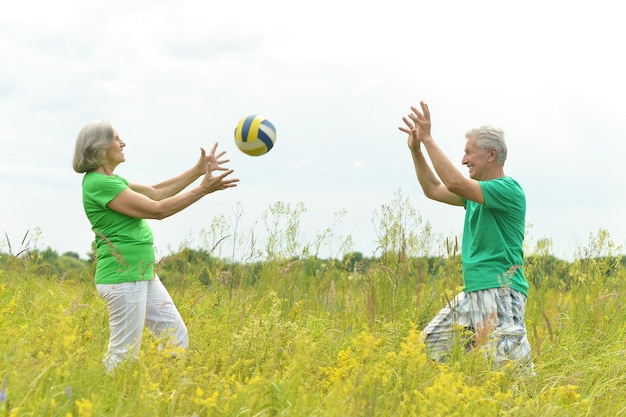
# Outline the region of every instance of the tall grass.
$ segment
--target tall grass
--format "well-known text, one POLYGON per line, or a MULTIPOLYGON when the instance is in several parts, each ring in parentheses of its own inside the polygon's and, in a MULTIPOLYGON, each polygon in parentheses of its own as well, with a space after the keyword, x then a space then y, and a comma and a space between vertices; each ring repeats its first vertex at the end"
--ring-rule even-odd
MULTIPOLYGON (((622 292, 626 273, 619 252, 605 230, 593 235, 574 262, 563 262, 551 256, 550 241, 541 240, 527 252, 526 272, 532 283, 527 309, 527 323, 535 365, 536 377, 522 377, 513 368, 494 370, 479 352, 456 349, 445 365, 427 360, 419 330, 461 286, 460 262, 454 237, 434 237, 427 224, 401 195, 374 213, 380 246, 376 258, 366 258, 352 252, 340 259, 320 259, 316 254, 324 235, 309 244, 298 243, 298 219, 304 207, 277 204, 263 217, 272 239, 262 242, 238 235, 219 221, 202 233, 207 242, 204 250, 182 249, 163 259, 158 268, 189 328, 190 349, 175 359, 158 350, 159 342, 145 333, 139 361, 122 364, 113 375, 106 375, 101 361, 108 341, 108 323, 105 305, 95 292, 90 268, 76 275, 42 262, 41 253, 11 249, 0 261, 0 374, 0 416, 497 416, 626 416, 626 320, 622 292), (215 255, 221 238, 230 233, 249 249, 248 262, 235 262, 215 255)), ((342 238, 344 250, 349 238, 342 238)))

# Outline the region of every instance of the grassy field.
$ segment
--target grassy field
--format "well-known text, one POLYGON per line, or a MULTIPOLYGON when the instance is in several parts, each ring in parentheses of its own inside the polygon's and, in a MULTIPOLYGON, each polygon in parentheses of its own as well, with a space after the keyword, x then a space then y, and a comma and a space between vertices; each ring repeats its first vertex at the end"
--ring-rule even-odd
MULTIPOLYGON (((461 287, 460 259, 450 244, 446 256, 414 256, 424 245, 411 239, 426 229, 423 224, 414 232, 398 235, 390 225, 381 228, 381 256, 371 260, 354 254, 335 261, 308 255, 229 264, 207 251, 184 249, 163 259, 158 270, 186 321, 190 335, 190 349, 175 359, 158 349, 158 343, 145 333, 140 360, 120 366, 113 375, 106 375, 101 361, 108 341, 108 324, 105 304, 97 295, 92 280, 92 264, 63 256, 46 260, 45 252, 4 253, 0 260, 0 407, 0 416, 340 416, 626 416, 626 313, 622 302, 626 268, 607 232, 599 231, 574 261, 567 262, 551 257, 549 241, 541 241, 527 253, 526 275, 532 284, 527 307, 527 324, 537 376, 525 378, 509 368, 494 370, 480 352, 456 349, 446 364, 427 361, 419 330, 461 287)), ((392 225, 404 223, 396 218, 392 225)))

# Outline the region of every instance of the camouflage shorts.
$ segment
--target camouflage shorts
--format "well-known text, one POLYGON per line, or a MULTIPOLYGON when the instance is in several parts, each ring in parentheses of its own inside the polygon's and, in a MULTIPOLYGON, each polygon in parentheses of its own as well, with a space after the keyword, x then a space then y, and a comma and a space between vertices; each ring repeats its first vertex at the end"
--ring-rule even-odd
POLYGON ((510 360, 531 363, 530 346, 527 337, 524 320, 526 303, 526 297, 518 291, 504 287, 471 292, 461 292, 433 318, 423 331, 424 339, 430 359, 442 361, 447 357, 453 346, 455 339, 463 334, 470 335, 466 337, 467 349, 478 345, 486 354, 490 355, 494 365, 499 366, 510 360))

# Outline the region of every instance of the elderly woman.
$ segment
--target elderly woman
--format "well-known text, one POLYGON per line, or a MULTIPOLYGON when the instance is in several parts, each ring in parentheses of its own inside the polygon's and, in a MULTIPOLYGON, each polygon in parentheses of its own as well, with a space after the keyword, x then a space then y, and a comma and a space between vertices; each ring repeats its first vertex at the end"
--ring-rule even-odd
POLYGON ((76 139, 73 167, 77 173, 84 173, 82 184, 83 206, 95 234, 97 257, 95 281, 97 291, 107 304, 109 316, 110 339, 104 361, 107 370, 112 371, 124 358, 137 358, 141 345, 141 339, 144 327, 148 327, 152 335, 169 340, 172 345, 186 350, 188 344, 188 336, 186 327, 172 299, 154 271, 155 257, 152 232, 145 219, 163 219, 177 213, 215 191, 236 187, 238 179, 229 177, 234 171, 221 166, 230 161, 223 158, 225 151, 219 152, 216 156, 217 142, 208 154, 202 147, 200 159, 192 168, 177 176, 152 186, 130 182, 114 173, 115 168, 125 160, 124 149, 126 145, 109 122, 95 121, 87 124, 80 131, 76 139), (203 176, 198 185, 184 192, 185 188, 203 176))

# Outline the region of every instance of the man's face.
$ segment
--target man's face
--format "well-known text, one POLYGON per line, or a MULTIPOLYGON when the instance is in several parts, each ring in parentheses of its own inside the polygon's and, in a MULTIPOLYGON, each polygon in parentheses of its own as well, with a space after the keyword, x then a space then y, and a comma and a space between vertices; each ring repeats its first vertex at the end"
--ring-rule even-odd
POLYGON ((489 162, 491 152, 481 148, 476 145, 476 138, 471 138, 467 140, 462 161, 462 164, 467 166, 469 170, 469 177, 476 180, 484 180, 486 177, 487 169, 489 162))

